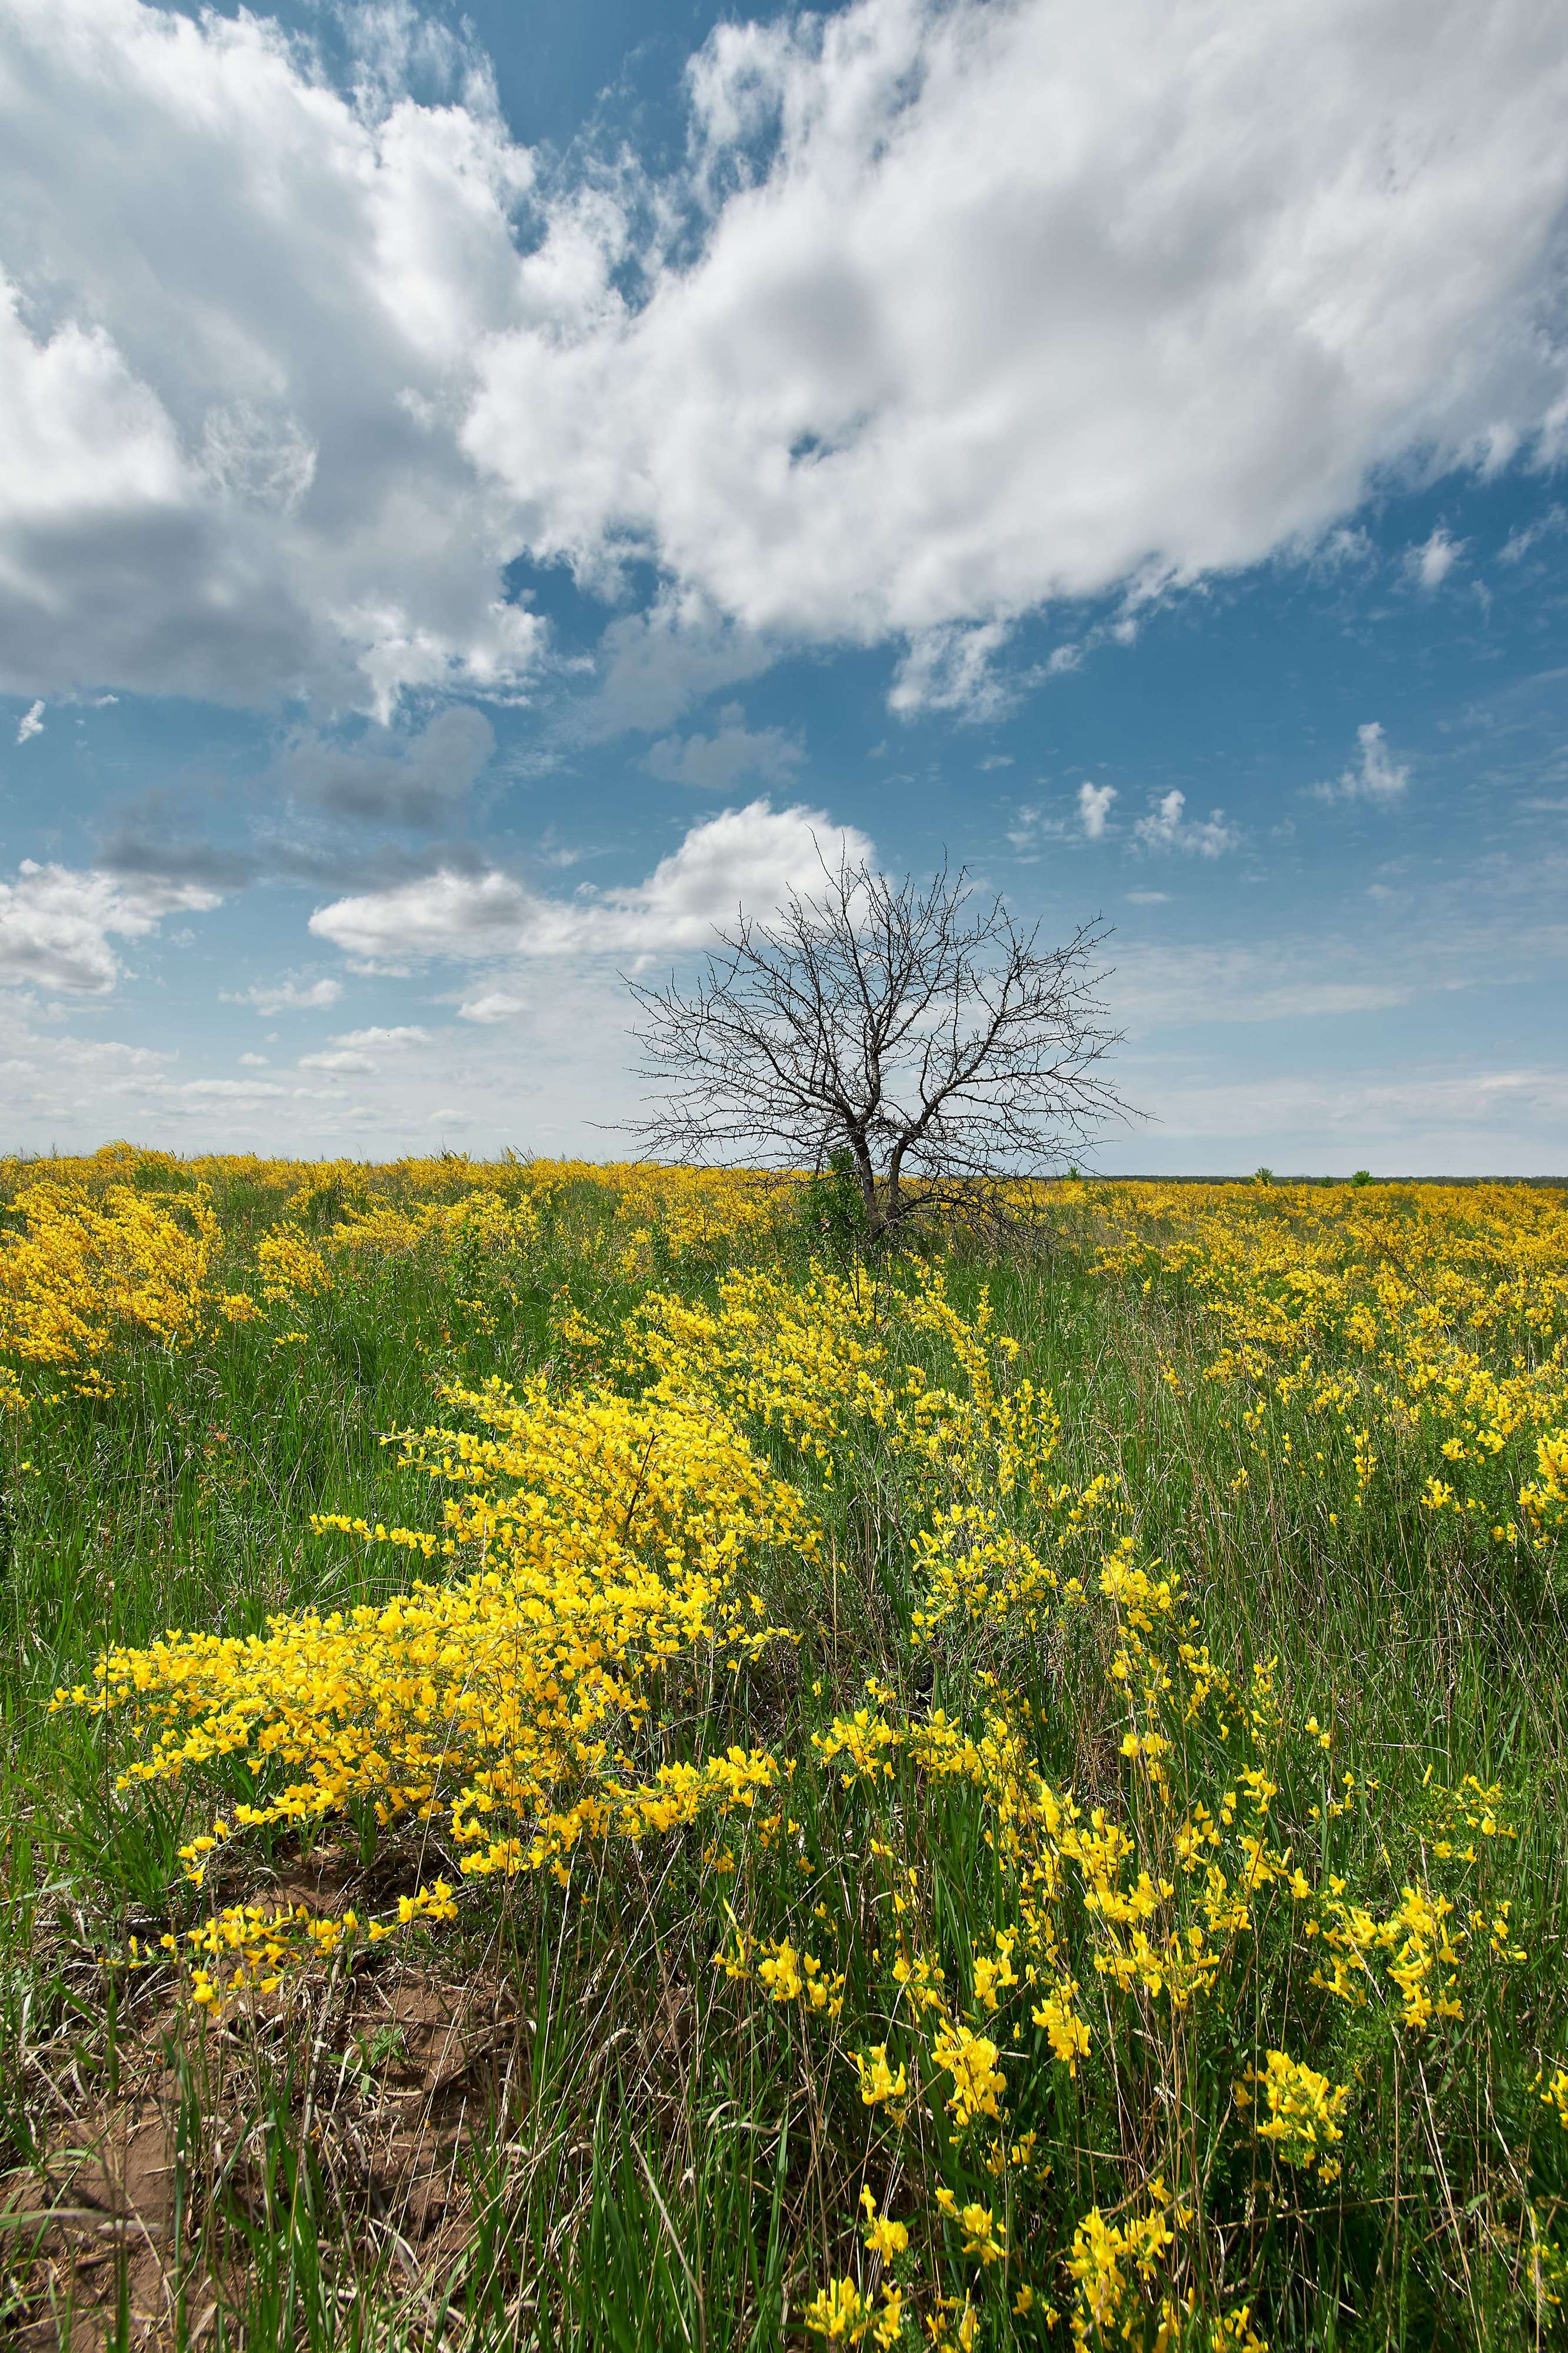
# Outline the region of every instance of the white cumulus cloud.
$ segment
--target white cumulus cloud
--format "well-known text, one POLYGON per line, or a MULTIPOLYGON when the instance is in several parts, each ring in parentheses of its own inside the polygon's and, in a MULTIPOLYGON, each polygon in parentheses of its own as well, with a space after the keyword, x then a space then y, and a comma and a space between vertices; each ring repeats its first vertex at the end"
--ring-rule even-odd
POLYGON ((46 704, 43 699, 36 699, 19 722, 15 741, 18 747, 43 732, 46 704))
POLYGON ((718 26, 691 70, 699 167, 711 194, 701 244, 657 267, 639 303, 620 293, 607 227, 603 268, 571 323, 503 330, 487 351, 466 442, 537 518, 538 545, 581 560, 628 533, 713 608, 754 635, 910 639, 898 704, 984 705, 988 664, 1011 617, 1047 600, 1194 576, 1315 540, 1357 502, 1371 470, 1417 449, 1438 470, 1561 427, 1563 371, 1549 322, 1568 180, 1568 48, 1531 1, 1289 0, 1265 11, 1218 0, 1194 16, 1161 0, 1023 0, 1010 7, 864 0, 838 13, 718 26))
MULTIPOLYGON (((366 962, 435 956, 476 960, 601 954, 640 955, 707 945, 715 924, 732 919, 740 906, 757 914, 771 914, 791 884, 805 892, 843 849, 851 859, 870 855, 870 843, 854 828, 837 827, 823 811, 796 807, 776 811, 765 798, 700 823, 637 885, 579 892, 568 901, 543 896, 499 869, 478 875, 450 871, 333 902, 310 917, 311 933, 366 962)), ((469 1020, 502 1018, 479 997, 487 1011, 465 1008, 469 1020)))
POLYGON ((176 913, 209 911, 221 903, 217 893, 192 884, 169 882, 152 876, 126 881, 100 872, 23 860, 15 882, 0 881, 0 985, 34 984, 47 990, 75 994, 107 994, 124 970, 111 940, 142 937, 155 932, 163 917, 176 913))
POLYGON ((253 14, 191 16, 131 0, 5 0, 5 68, 0 85, 0 681, 24 691, 102 683, 249 702, 300 691, 384 713, 404 687, 514 688, 533 665, 541 625, 501 596, 500 568, 517 543, 516 526, 458 447, 462 384, 483 338, 522 315, 512 211, 532 172, 502 127, 482 73, 468 73, 450 104, 418 104, 393 89, 339 94, 277 24, 253 14))
POLYGON ((1105 834, 1110 806, 1117 797, 1117 788, 1086 780, 1080 784, 1078 797, 1079 815, 1084 832, 1089 839, 1098 840, 1105 834))
POLYGON ((463 1001, 458 1008, 459 1018, 479 1025, 493 1025, 510 1020, 529 1009, 527 1000, 503 990, 488 990, 463 1001))
POLYGON ((430 1043, 430 1032, 419 1024, 388 1026, 371 1026, 335 1036, 331 1043, 340 1048, 363 1051, 372 1050, 399 1050, 430 1043))
MULTIPOLYGON (((1568 435, 1568 388, 1557 312, 1568 198, 1568 44, 1542 0, 1207 0, 1190 9, 1162 0, 883 0, 717 26, 690 65, 686 155, 666 171, 541 165, 505 129, 484 63, 410 9, 360 11, 358 86, 338 90, 306 47, 263 16, 181 13, 133 0, 8 0, 0 96, 0 689, 33 697, 100 684, 265 702, 299 692, 387 716, 405 691, 521 692, 542 658, 542 624, 501 592, 503 566, 523 554, 612 591, 650 559, 663 585, 605 633, 604 713, 665 729, 690 696, 754 673, 791 643, 899 644, 895 707, 994 716, 1012 692, 1000 660, 1018 617, 1051 602, 1123 592, 1131 611, 1169 585, 1327 543, 1378 471, 1551 458, 1568 435), (445 100, 407 94, 413 50, 445 100)), ((1419 554, 1432 586, 1460 551, 1441 533, 1419 554)), ((343 793, 421 787, 401 772, 336 782, 343 793)))
POLYGON ((1239 830, 1226 821, 1223 810, 1215 808, 1205 820, 1189 819, 1185 814, 1185 795, 1174 787, 1161 797, 1150 812, 1134 822, 1134 837, 1141 846, 1152 851, 1175 850, 1213 860, 1239 846, 1239 830))

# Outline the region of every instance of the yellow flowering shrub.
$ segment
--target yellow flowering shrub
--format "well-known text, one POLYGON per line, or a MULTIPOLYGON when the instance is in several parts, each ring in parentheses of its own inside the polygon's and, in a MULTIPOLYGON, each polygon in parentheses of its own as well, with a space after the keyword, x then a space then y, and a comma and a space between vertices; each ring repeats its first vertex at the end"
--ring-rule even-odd
POLYGON ((1568 1520, 1568 1202, 1552 1188, 1381 1185, 1353 1193, 1302 1186, 1103 1187, 1100 1271, 1200 1303, 1215 1344, 1205 1377, 1246 1394, 1252 1451, 1275 1480, 1298 1484, 1339 1463, 1350 1473, 1347 1507, 1359 1511, 1396 1459, 1419 1465, 1425 1510, 1475 1527, 1479 1539, 1510 1547, 1556 1542, 1568 1520))
MULTIPOLYGON (((447 1488, 443 1535, 321 1516, 317 1529, 479 1564, 447 1584, 419 1584, 383 1607, 277 1617, 261 1636, 172 1634, 146 1650, 110 1651, 88 1685, 57 1697, 113 1715, 145 1753, 126 1768, 124 1786, 172 1781, 243 1762, 269 1793, 232 1806, 186 1852, 189 1874, 200 1883, 215 1848, 246 1828, 314 1822, 367 1805, 382 1824, 446 1814, 467 1876, 567 1868, 578 1844, 668 1833, 705 1812, 750 1808, 778 1776, 773 1757, 741 1746, 637 1772, 630 1749, 676 1675, 754 1658, 779 1632, 755 1611, 744 1581, 765 1548, 787 1544, 809 1555, 816 1535, 799 1496, 772 1475, 735 1429, 680 1401, 587 1396, 556 1399, 537 1381, 518 1398, 499 1385, 450 1396, 479 1426, 429 1430, 406 1441, 406 1459, 447 1488)), ((813 1976, 806 1998, 826 2007, 837 1991, 813 1976)))
POLYGON ((9 1201, 11 1229, 0 1240, 0 1351, 27 1364, 68 1372, 78 1388, 121 1344, 135 1338, 178 1349, 191 1346, 217 1302, 210 1285, 218 1247, 218 1223, 209 1198, 199 1189, 173 1204, 117 1183, 95 1198, 67 1184, 44 1179, 23 1187, 9 1201))
POLYGON ((323 1293, 331 1288, 331 1276, 323 1256, 299 1227, 284 1223, 263 1235, 258 1246, 257 1261, 263 1298, 275 1303, 323 1293))
POLYGON ((330 1257, 400 1256, 428 1246, 447 1256, 465 1251, 471 1259, 524 1250, 538 1239, 541 1215, 527 1198, 510 1201, 492 1192, 478 1188, 451 1201, 416 1201, 404 1205, 381 1197, 365 1197, 353 1202, 325 1238, 324 1247, 330 1257))

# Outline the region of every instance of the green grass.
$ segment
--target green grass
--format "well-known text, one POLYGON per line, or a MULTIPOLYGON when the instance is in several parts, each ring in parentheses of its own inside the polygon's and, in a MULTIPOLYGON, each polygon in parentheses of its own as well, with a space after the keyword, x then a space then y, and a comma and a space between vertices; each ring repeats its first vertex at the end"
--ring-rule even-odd
MULTIPOLYGON (((176 1857, 205 1799, 120 1793, 104 1722, 47 1704, 110 1644, 143 1644, 169 1627, 256 1630, 272 1612, 378 1599, 405 1580, 401 1557, 310 1535, 312 1511, 428 1524, 430 1492, 380 1440, 436 1419, 438 1377, 516 1379, 553 1361, 565 1304, 610 1328, 640 1286, 595 1271, 580 1235, 607 1213, 582 1190, 526 1259, 454 1264, 426 1251, 377 1264, 283 1318, 226 1327, 185 1353, 128 1347, 109 1400, 63 1398, 5 1425, 0 1555, 5 1911, 0 1929, 0 2327, 32 2343, 600 2348, 799 2347, 811 2295, 851 2265, 858 2182, 895 2197, 945 2179, 962 2200, 999 2192, 933 2107, 897 2158, 801 2020, 742 2000, 713 1969, 727 1893, 691 1840, 628 1849, 567 1899, 545 1878, 474 1891, 453 1928, 405 1940, 290 1995, 262 2030, 202 2027, 163 1974, 111 1968, 104 1957, 192 1915, 176 1857), (155 2129, 163 2200, 152 2232, 112 2225, 111 2153, 155 2129), (77 2199, 109 2227, 30 2221, 77 2199), (444 2052, 435 2012, 461 2019, 444 2052)), ((1501 1782, 1518 1803, 1507 1881, 1527 1966, 1452 2034, 1405 2041, 1313 1994, 1285 1928, 1262 1932, 1220 2001, 1177 2028, 1111 2004, 1080 1955, 1097 2057, 1074 2085, 1026 2023, 1011 2122, 1037 2131, 1052 2170, 1037 2195, 1040 2299, 1067 2306, 1059 2262, 1077 2218, 1176 2159, 1204 2203, 1187 2277, 1215 2312, 1251 2296, 1255 2326, 1275 2348, 1534 2346, 1559 2326, 1519 2248, 1568 2198, 1568 2143, 1531 2080, 1566 2043, 1568 1663, 1563 1589, 1536 1555, 1490 1551, 1421 1510, 1424 1466, 1388 1432, 1384 1472, 1359 1514, 1342 1458, 1301 1480, 1252 1450, 1236 1391, 1201 1377, 1213 1345, 1194 1301, 1095 1274, 1089 1211, 1045 1250, 951 1260, 954 1300, 990 1300, 1062 1415, 1060 1476, 1121 1475, 1142 1554, 1181 1569, 1213 1652, 1238 1680, 1270 1660, 1284 1719, 1334 1725, 1333 1769, 1378 1781, 1377 1799, 1321 1828, 1321 1862, 1369 1901, 1397 1899, 1428 1777, 1501 1782), (1356 2088, 1354 2159, 1337 2195, 1268 2169, 1229 2105, 1233 2052, 1265 2047, 1286 2016, 1356 2088)), ((1029 1706, 1037 1769, 1056 1786, 1136 1814, 1100 1621, 1037 1635, 991 1628, 913 1645, 910 1541, 929 1503, 909 1464, 859 1439, 821 1505, 832 1566, 820 1583, 774 1562, 766 1601, 802 1638, 729 1694, 723 1736, 783 1745, 803 1761, 789 1799, 795 1852, 748 1863, 750 1902, 782 1923, 819 1899, 850 1924, 845 2018, 873 2012, 875 1913, 852 1860, 884 1819, 924 1878, 933 1933, 960 1980, 1009 1901, 976 1791, 899 1772, 873 1805, 813 1766, 809 1737, 879 1676, 921 1719, 934 1707, 977 1725, 993 1673, 1029 1706)), ((427 1856, 351 1825, 324 1831, 312 1858, 276 1835, 249 1857, 259 1884, 289 1885, 314 1869, 348 1891, 411 1885, 427 1856)), ((1299 1745, 1281 1753, 1279 1815, 1307 1846, 1327 1767, 1299 1745)), ((223 1206, 238 1284, 274 1202, 235 1187, 223 1206)), ((1068 2331, 990 2298, 982 2345, 1068 2343, 1068 2331)), ((683 1689, 668 1714, 666 1756, 708 1745, 702 1693, 683 1689)), ((1194 1788, 1217 1787, 1235 1766, 1199 1726, 1181 1761, 1194 1788)), ((711 1296, 712 1265, 667 1262, 662 1284, 711 1296)), ((1283 1413, 1269 1427, 1316 1451, 1321 1432, 1283 1413)), ((809 1238, 780 1245, 804 1281, 809 1238)))

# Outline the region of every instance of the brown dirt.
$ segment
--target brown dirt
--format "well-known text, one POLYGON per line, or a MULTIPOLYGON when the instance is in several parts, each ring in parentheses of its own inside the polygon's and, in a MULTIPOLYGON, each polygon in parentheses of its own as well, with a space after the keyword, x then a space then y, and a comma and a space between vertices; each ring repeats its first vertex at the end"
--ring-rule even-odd
MULTIPOLYGON (((184 2342, 195 2346, 240 2288, 247 2222, 265 2228, 284 2192, 263 2121, 291 2080, 290 2138, 308 2133, 331 2212, 321 2234, 347 2258, 395 2268, 419 2299, 419 2282, 446 2270, 471 2234, 464 2156, 486 2119, 514 2040, 505 2001, 495 1984, 448 1985, 428 1976, 399 1975, 395 1963, 357 1971, 348 1985, 245 2001, 199 2023, 167 2000, 127 2021, 120 2050, 118 2097, 93 2097, 75 2064, 61 2063, 38 2088, 55 2113, 40 2164, 0 2181, 0 2335, 24 2349, 70 2344, 74 2353, 99 2353, 115 2333, 117 2308, 129 2311, 129 2343, 148 2352, 175 2344, 183 2305, 184 2342)), ((338 1900, 330 1868, 288 1887, 289 1897, 333 1909, 338 1900)))

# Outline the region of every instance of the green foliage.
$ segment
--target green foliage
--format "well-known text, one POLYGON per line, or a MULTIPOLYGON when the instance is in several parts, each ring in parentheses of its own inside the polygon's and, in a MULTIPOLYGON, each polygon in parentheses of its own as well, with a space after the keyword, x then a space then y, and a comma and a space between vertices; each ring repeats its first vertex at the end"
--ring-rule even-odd
POLYGON ((815 1174, 802 1188, 797 1221, 808 1246, 830 1256, 838 1264, 863 1255, 872 1241, 865 1199, 852 1153, 843 1145, 830 1151, 826 1168, 815 1174))

